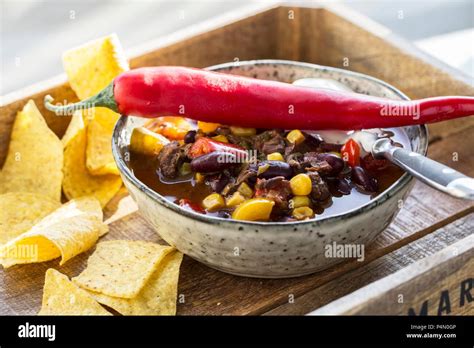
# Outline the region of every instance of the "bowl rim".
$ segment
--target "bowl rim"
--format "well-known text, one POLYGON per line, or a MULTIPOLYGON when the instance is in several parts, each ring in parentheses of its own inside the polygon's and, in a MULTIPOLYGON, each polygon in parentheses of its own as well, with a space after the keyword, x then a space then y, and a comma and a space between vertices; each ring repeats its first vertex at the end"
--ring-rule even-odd
MULTIPOLYGON (((366 203, 360 206, 339 214, 332 215, 318 219, 312 219, 300 221, 278 222, 268 222, 236 220, 202 214, 183 208, 175 203, 168 200, 163 196, 149 187, 138 179, 127 165, 124 160, 119 148, 118 141, 126 124, 127 116, 122 115, 119 119, 114 128, 112 140, 112 153, 120 173, 137 188, 156 202, 177 213, 201 222, 212 224, 221 223, 225 223, 257 227, 260 228, 264 227, 299 226, 308 225, 317 226, 328 223, 335 222, 341 219, 346 219, 363 213, 372 209, 386 201, 410 183, 414 178, 406 172, 396 181, 384 191, 377 196, 366 203)), ((405 94, 393 86, 377 78, 364 74, 343 69, 326 66, 310 63, 287 60, 269 59, 264 59, 260 60, 253 60, 223 63, 211 66, 204 69, 214 71, 229 68, 233 68, 252 65, 269 65, 273 64, 304 67, 319 70, 333 71, 362 79, 379 84, 390 90, 404 100, 410 100, 405 94)), ((420 130, 420 139, 425 139, 424 146, 420 149, 422 155, 426 155, 428 146, 428 130, 426 125, 417 125, 420 130)))

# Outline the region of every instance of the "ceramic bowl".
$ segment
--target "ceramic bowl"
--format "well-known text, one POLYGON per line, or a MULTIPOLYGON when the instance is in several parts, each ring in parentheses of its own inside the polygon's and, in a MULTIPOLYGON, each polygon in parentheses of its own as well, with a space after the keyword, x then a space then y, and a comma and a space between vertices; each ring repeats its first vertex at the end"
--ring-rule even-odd
MULTIPOLYGON (((138 206, 140 212, 166 242, 174 246, 183 253, 211 267, 225 272, 243 276, 269 278, 277 278, 301 276, 322 270, 344 260, 336 257, 325 257, 326 245, 340 244, 367 245, 388 226, 400 208, 400 201, 404 200, 413 183, 413 178, 406 173, 385 191, 364 205, 341 214, 313 220, 297 222, 248 222, 208 216, 183 209, 148 187, 135 177, 126 160, 130 136, 133 128, 142 125, 145 120, 134 117, 121 117, 115 128, 112 147, 115 159, 126 187, 138 206)), ((334 68, 299 62, 272 60, 258 60, 217 65, 209 68, 211 70, 259 78, 289 82, 306 77, 317 77, 334 79, 352 88, 355 92, 395 99, 409 99, 401 92, 384 82, 362 74, 334 68)), ((426 126, 411 126, 402 128, 407 136, 412 150, 421 154, 426 154, 428 139, 426 126)))

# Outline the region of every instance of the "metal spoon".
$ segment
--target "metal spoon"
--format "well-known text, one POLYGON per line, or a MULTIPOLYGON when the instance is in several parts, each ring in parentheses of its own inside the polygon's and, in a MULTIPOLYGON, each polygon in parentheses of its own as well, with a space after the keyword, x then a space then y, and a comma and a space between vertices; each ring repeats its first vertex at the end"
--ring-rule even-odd
MULTIPOLYGON (((375 133, 363 131, 359 131, 364 135, 358 138, 363 142, 362 146, 367 149, 371 149, 371 152, 374 158, 384 158, 390 161, 425 183, 434 188, 455 197, 471 200, 474 200, 474 179, 463 174, 447 166, 426 157, 418 153, 392 145, 390 139, 384 138, 379 139, 375 133)), ((321 88, 353 92, 349 87, 335 80, 318 78, 305 78, 294 81, 293 84, 304 87, 315 88, 321 88)))

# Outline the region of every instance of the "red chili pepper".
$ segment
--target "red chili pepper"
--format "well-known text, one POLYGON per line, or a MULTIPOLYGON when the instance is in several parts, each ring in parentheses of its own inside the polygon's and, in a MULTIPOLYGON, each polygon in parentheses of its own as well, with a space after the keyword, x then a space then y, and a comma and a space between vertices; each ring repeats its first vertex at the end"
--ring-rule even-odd
POLYGON ((345 160, 352 167, 358 166, 360 162, 360 147, 358 143, 353 139, 351 138, 345 143, 341 149, 341 153, 343 160, 345 160))
POLYGON ((59 114, 68 114, 74 110, 98 106, 107 107, 121 114, 148 117, 176 115, 207 122, 226 124, 244 127, 317 130, 326 129, 355 130, 359 129, 395 127, 416 124, 432 123, 474 114, 474 97, 442 97, 408 101, 393 100, 353 93, 323 89, 306 88, 280 82, 256 79, 184 67, 164 67, 139 68, 125 72, 115 78, 112 83, 97 95, 78 103, 64 106, 56 106, 51 103, 53 99, 49 96, 44 97, 46 108, 59 114))
POLYGON ((246 156, 247 152, 241 147, 237 145, 216 141, 205 137, 201 137, 193 144, 188 153, 191 158, 195 158, 208 153, 216 151, 220 151, 234 154, 240 156, 246 156))
POLYGON ((184 199, 180 199, 178 203, 179 203, 180 206, 188 210, 191 210, 200 213, 204 214, 207 212, 198 204, 193 202, 188 199, 182 198, 184 199))

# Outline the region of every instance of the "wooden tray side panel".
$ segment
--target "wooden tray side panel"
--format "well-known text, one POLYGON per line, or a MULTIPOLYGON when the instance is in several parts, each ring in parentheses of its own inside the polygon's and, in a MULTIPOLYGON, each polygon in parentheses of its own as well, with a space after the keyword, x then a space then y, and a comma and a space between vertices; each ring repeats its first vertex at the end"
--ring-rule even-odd
POLYGON ((275 19, 276 9, 272 9, 230 24, 225 26, 160 49, 132 58, 130 63, 132 68, 145 66, 168 65, 176 65, 196 67, 200 68, 231 61, 270 58, 274 56, 277 45, 277 37, 274 33, 277 23, 275 19))
MULTIPOLYGON (((314 314, 365 315, 468 315, 473 313, 472 296, 474 265, 474 236, 472 234, 437 253, 419 261, 389 276, 358 290, 315 311, 314 314)), ((472 218, 468 223, 472 224, 472 218)))

